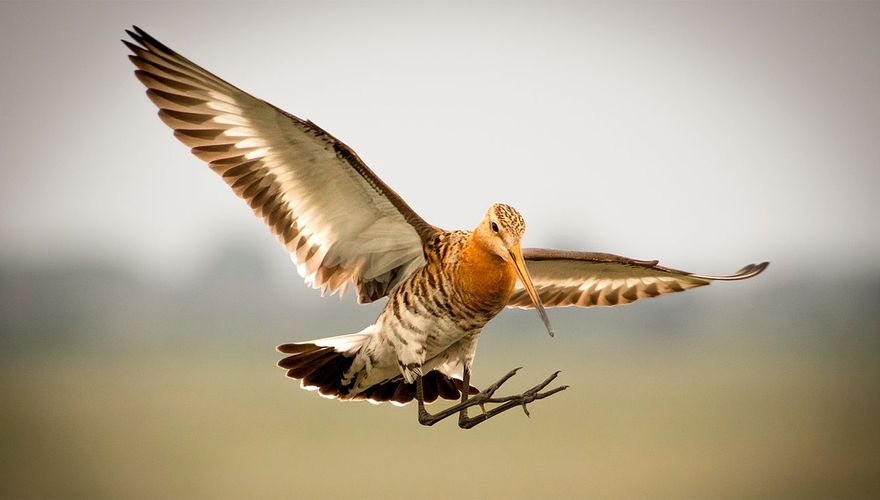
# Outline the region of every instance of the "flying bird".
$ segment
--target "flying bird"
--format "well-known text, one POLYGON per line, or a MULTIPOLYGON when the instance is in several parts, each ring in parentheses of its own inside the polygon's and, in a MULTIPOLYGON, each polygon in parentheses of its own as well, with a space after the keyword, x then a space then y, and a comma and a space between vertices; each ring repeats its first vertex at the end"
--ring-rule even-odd
POLYGON ((545 308, 611 306, 703 286, 717 280, 740 280, 759 275, 769 263, 750 264, 730 276, 701 275, 660 266, 656 260, 644 261, 603 253, 520 248, 526 226, 523 217, 512 207, 500 203, 490 206, 472 231, 447 231, 428 223, 366 165, 353 150, 311 121, 303 120, 241 90, 174 51, 135 26, 124 43, 149 98, 159 109, 159 118, 174 130, 174 135, 211 168, 262 218, 286 249, 306 283, 328 295, 354 289, 359 303, 388 299, 375 322, 360 332, 277 346, 285 356, 278 364, 292 378, 301 380, 301 386, 330 398, 404 404, 417 400, 419 422, 428 426, 458 413, 461 428, 470 428, 511 408, 522 407, 566 389, 564 385, 545 390, 559 372, 519 395, 495 396, 499 387, 517 372, 513 370, 482 391, 470 385, 470 371, 481 329, 506 307, 535 308, 550 335, 554 335, 545 308), (424 406, 441 398, 460 402, 432 415, 424 406), (483 411, 470 417, 467 410, 476 405, 483 411))

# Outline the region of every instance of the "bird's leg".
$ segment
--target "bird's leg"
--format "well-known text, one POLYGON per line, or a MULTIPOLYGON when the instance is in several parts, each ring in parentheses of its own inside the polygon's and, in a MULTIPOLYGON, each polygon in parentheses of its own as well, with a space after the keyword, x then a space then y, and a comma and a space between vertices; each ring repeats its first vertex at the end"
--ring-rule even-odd
POLYGON ((471 397, 468 397, 470 372, 465 370, 467 384, 463 379, 462 390, 463 391, 461 403, 445 409, 435 414, 431 414, 425 409, 423 391, 423 385, 422 378, 418 377, 416 381, 416 398, 418 402, 419 422, 423 425, 430 426, 455 414, 460 413, 459 421, 460 423, 468 419, 466 412, 467 409, 473 406, 485 404, 499 387, 516 373, 520 369, 518 368, 511 371, 488 388, 471 397))
MULTIPOLYGON (((461 397, 461 403, 462 405, 466 403, 469 397, 470 381, 470 370, 466 363, 464 362, 461 397)), ((468 413, 467 411, 468 407, 463 407, 459 413, 459 426, 468 420, 468 413)))
POLYGON ((516 368, 489 388, 475 396, 480 396, 486 394, 487 397, 479 404, 483 409, 483 413, 477 416, 460 418, 459 422, 459 426, 464 429, 469 429, 491 418, 512 408, 522 406, 523 410, 528 417, 530 415, 526 404, 545 398, 562 391, 568 388, 568 386, 560 386, 544 392, 540 392, 556 378, 560 372, 556 371, 541 383, 518 395, 496 398, 492 397, 496 389, 505 381, 516 373, 516 368), (486 403, 503 403, 498 406, 486 411, 483 405, 486 403))
POLYGON ((416 397, 418 404, 418 416, 420 424, 428 426, 432 425, 446 417, 439 417, 439 415, 433 415, 427 412, 424 401, 424 393, 422 376, 418 376, 416 380, 416 397))
POLYGON ((473 399, 467 397, 468 384, 466 385, 462 397, 462 402, 439 412, 435 414, 431 414, 426 410, 424 400, 424 393, 422 377, 421 376, 416 379, 416 397, 418 404, 418 413, 419 423, 423 425, 430 426, 455 414, 461 412, 465 412, 467 408, 480 404, 483 402, 476 399, 482 393, 475 395, 473 399))
MULTIPOLYGON (((555 372, 540 384, 518 395, 497 398, 493 397, 495 392, 508 380, 516 374, 519 368, 515 368, 506 374, 486 389, 475 395, 468 397, 466 392, 462 395, 462 399, 460 403, 434 414, 427 413, 424 403, 423 381, 419 376, 416 381, 416 396, 418 403, 418 412, 419 422, 423 425, 430 426, 459 412, 459 427, 466 429, 476 426, 492 417, 517 406, 522 406, 526 414, 529 415, 526 405, 536 400, 545 398, 568 388, 568 386, 560 386, 544 392, 539 392, 557 377, 559 372, 555 372), (474 417, 467 417, 467 409, 478 404, 483 409, 483 413, 474 417), (487 403, 500 403, 500 405, 487 411, 483 406, 487 403)), ((462 384, 462 390, 468 391, 469 383, 462 384)), ((469 381, 469 371, 465 370, 465 375, 469 381)))

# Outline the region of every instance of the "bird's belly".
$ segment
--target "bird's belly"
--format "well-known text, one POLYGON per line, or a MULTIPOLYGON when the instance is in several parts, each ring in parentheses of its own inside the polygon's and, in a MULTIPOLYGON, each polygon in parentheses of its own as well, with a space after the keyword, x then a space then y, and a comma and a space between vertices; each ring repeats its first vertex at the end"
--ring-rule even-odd
POLYGON ((466 336, 474 330, 473 325, 465 324, 452 314, 448 315, 421 314, 417 311, 407 310, 400 312, 400 320, 398 330, 404 338, 408 339, 412 343, 421 344, 426 351, 425 358, 430 359, 442 354, 448 348, 466 336))
POLYGON ((435 329, 429 332, 426 339, 426 358, 431 359, 443 353, 451 346, 470 334, 474 330, 467 330, 461 327, 459 323, 448 318, 441 318, 435 322, 435 329))
MULTIPOLYGON (((377 322, 380 326, 377 342, 384 345, 373 352, 382 351, 382 356, 377 356, 372 365, 374 372, 370 378, 395 376, 399 373, 409 380, 413 371, 420 369, 425 373, 448 362, 461 362, 468 354, 464 346, 472 346, 475 337, 483 327, 500 309, 497 303, 486 304, 482 298, 470 295, 463 282, 442 266, 433 266, 429 263, 412 274, 389 294, 388 301, 377 322)), ((502 281, 504 277, 502 273, 493 273, 502 275, 495 280, 502 281)))
POLYGON ((465 329, 451 317, 427 315, 415 311, 386 309, 378 319, 380 333, 368 352, 369 366, 357 382, 356 391, 394 378, 402 374, 406 365, 412 363, 420 364, 425 373, 460 355, 453 345, 474 332, 465 329))

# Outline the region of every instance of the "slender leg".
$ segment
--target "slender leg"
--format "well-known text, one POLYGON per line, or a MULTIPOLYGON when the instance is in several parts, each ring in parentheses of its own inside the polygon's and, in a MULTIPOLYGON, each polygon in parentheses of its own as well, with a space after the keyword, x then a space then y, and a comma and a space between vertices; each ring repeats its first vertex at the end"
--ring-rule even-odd
MULTIPOLYGON (((528 417, 529 413, 526 404, 551 396, 568 388, 568 386, 560 386, 544 392, 540 392, 558 376, 559 372, 555 372, 542 382, 521 394, 498 398, 493 397, 495 392, 508 380, 516 374, 519 368, 515 368, 485 390, 470 397, 463 393, 461 403, 460 403, 434 414, 427 413, 424 403, 424 394, 422 378, 418 377, 416 381, 416 396, 418 403, 418 414, 419 422, 423 425, 430 426, 459 412, 459 426, 467 430, 487 420, 492 417, 518 406, 522 407, 528 417), (467 409, 478 405, 482 407, 487 403, 496 403, 500 405, 474 417, 467 417, 467 409)), ((466 392, 469 385, 469 370, 464 372, 468 383, 463 383, 463 388, 466 392)))
MULTIPOLYGON (((462 387, 460 404, 465 404, 469 398, 470 380, 470 370, 466 363, 464 362, 462 387)), ((460 410, 459 417, 459 426, 462 426, 468 419, 468 407, 465 407, 460 410)))
POLYGON ((418 404, 418 412, 419 422, 423 425, 430 426, 443 419, 431 414, 426 410, 424 400, 424 393, 422 376, 418 376, 416 380, 416 397, 418 404))
POLYGON ((465 403, 469 396, 470 382, 470 370, 466 365, 463 370, 463 382, 462 384, 463 388, 461 396, 461 403, 465 403))
POLYGON ((556 371, 541 383, 535 386, 521 394, 499 398, 495 398, 491 397, 497 388, 494 383, 490 392, 483 403, 502 403, 498 406, 487 411, 483 407, 483 414, 470 418, 465 418, 463 423, 460 418, 459 426, 464 429, 469 429, 485 421, 494 416, 516 407, 521 406, 526 416, 531 416, 526 404, 545 398, 562 391, 568 388, 568 386, 560 386, 544 392, 539 392, 557 377, 560 372, 556 371))

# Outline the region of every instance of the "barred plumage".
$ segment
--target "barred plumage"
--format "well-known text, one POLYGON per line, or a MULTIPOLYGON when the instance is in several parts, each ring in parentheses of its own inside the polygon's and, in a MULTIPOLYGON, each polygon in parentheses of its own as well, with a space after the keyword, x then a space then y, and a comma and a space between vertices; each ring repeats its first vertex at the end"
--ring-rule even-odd
POLYGON ((124 41, 150 100, 159 108, 159 117, 196 156, 207 163, 276 235, 307 282, 325 293, 342 293, 353 286, 361 303, 388 298, 376 322, 358 333, 278 346, 278 350, 288 355, 278 363, 305 388, 333 398, 398 403, 462 398, 462 403, 439 416, 429 416, 420 403, 419 422, 429 425, 461 409, 460 426, 471 427, 497 413, 556 393, 565 387, 540 392, 556 375, 520 396, 491 400, 493 393, 513 372, 479 395, 469 384, 469 371, 482 327, 506 307, 535 307, 552 335, 545 307, 614 305, 709 284, 713 280, 747 279, 765 270, 767 263, 747 266, 732 276, 704 276, 659 266, 656 261, 640 261, 612 255, 551 250, 520 250, 526 222, 510 205, 493 204, 473 231, 444 231, 425 222, 347 146, 311 121, 300 119, 227 83, 136 27, 128 33, 135 43, 124 41), (505 404, 470 420, 466 415, 467 407, 488 402, 505 404))

